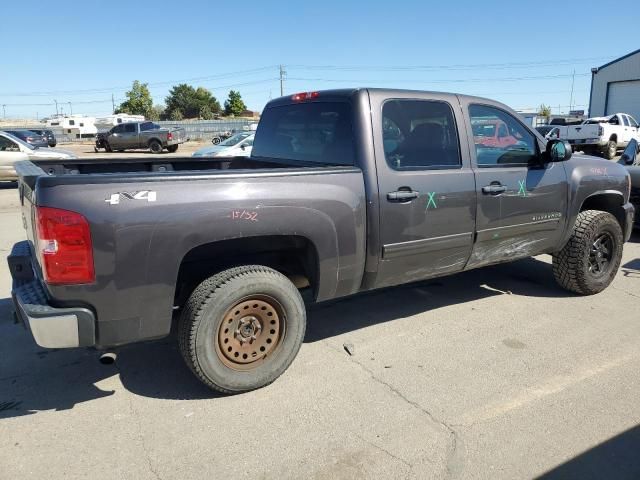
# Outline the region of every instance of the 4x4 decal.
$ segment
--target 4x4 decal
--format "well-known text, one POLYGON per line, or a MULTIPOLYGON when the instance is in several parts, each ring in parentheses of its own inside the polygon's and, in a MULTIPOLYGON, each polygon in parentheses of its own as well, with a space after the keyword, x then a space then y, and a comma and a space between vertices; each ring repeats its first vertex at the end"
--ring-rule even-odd
POLYGON ((104 200, 107 203, 111 205, 118 205, 121 199, 128 200, 145 200, 149 202, 156 202, 156 192, 154 191, 142 190, 144 191, 130 192, 119 192, 111 194, 110 197, 104 200))

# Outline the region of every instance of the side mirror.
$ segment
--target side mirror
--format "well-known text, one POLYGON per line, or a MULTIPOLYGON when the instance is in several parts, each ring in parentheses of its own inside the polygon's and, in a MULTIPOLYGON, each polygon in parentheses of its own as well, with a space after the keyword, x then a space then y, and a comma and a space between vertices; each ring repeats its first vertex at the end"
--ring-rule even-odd
POLYGON ((560 162, 565 161, 570 159, 572 155, 572 150, 571 145, 567 142, 563 140, 557 139, 552 139, 547 142, 546 149, 546 155, 548 159, 552 162, 560 162))

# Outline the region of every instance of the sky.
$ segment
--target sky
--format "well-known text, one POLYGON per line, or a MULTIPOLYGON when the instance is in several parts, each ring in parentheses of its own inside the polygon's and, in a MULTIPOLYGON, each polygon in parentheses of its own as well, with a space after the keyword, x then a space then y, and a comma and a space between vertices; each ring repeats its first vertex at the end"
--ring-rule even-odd
MULTIPOLYGON (((632 33, 625 37, 615 34, 618 23, 608 21, 596 1, 530 2, 516 1, 463 1, 439 2, 394 0, 295 2, 245 0, 241 2, 96 0, 54 2, 35 0, 27 2, 3 2, 0 41, 6 53, 0 69, 0 103, 7 118, 42 118, 58 111, 97 115, 111 114, 113 97, 117 106, 135 79, 148 83, 155 104, 162 104, 171 86, 182 82, 209 89, 222 104, 230 89, 239 90, 249 109, 260 111, 269 99, 280 96, 279 65, 285 69, 284 94, 343 87, 389 87, 474 94, 499 100, 519 110, 534 110, 542 103, 552 106, 552 113, 588 108, 591 70, 640 47, 632 33)), ((616 11, 637 12, 637 1, 617 0, 616 11)))

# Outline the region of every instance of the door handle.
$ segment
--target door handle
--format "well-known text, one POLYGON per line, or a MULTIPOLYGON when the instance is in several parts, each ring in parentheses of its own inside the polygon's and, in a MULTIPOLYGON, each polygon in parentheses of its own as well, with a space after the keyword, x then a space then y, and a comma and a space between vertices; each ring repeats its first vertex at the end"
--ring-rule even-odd
POLYGON ((407 190, 400 190, 392 192, 387 193, 387 197, 388 201, 395 202, 408 202, 419 197, 420 192, 409 189, 407 190))
POLYGON ((485 194, 497 195, 506 191, 506 186, 499 184, 490 184, 492 185, 483 186, 481 191, 485 194))

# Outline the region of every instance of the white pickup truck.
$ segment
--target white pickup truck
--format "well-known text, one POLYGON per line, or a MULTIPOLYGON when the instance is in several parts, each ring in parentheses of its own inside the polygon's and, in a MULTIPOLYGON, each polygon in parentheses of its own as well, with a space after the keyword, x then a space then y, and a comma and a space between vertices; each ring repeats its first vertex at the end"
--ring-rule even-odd
POLYGON ((596 117, 585 120, 582 124, 567 127, 566 139, 574 148, 574 150, 583 150, 590 153, 596 151, 602 154, 606 159, 613 159, 616 155, 618 150, 626 147, 631 139, 635 139, 640 141, 640 129, 638 124, 634 118, 629 115, 622 113, 618 113, 605 117, 596 117))

